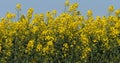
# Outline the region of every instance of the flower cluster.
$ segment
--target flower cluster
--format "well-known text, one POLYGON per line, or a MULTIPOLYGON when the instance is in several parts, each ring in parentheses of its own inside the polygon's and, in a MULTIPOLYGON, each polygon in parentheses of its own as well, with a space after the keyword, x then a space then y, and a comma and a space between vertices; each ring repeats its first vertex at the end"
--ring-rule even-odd
MULTIPOLYGON (((68 11, 64 12, 59 15, 56 15, 57 11, 55 10, 47 12, 46 15, 42 13, 40 14, 34 14, 34 9, 30 8, 27 13, 27 15, 19 15, 20 17, 17 22, 16 20, 15 22, 15 14, 8 12, 5 17, 3 17, 0 21, 0 63, 97 63, 95 62, 104 63, 119 63, 120 61, 120 24, 120 10, 115 10, 113 6, 108 7, 109 12, 114 13, 114 14, 107 16, 99 16, 93 17, 93 13, 92 10, 88 10, 87 15, 86 13, 87 18, 84 16, 80 15, 80 13, 77 9, 79 4, 75 3, 70 5, 69 0, 67 0, 65 3, 66 6, 69 6, 68 11)), ((21 5, 17 3, 16 9, 20 10, 21 9, 21 5)))

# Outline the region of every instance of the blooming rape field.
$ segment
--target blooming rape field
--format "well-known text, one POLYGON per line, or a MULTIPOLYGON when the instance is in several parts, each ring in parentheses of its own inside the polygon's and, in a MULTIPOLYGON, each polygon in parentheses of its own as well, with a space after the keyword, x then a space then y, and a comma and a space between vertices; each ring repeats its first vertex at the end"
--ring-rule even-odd
POLYGON ((62 13, 60 15, 56 15, 58 11, 54 10, 50 11, 45 14, 43 13, 38 14, 34 14, 34 9, 32 8, 28 9, 27 13, 26 15, 22 14, 21 16, 20 12, 22 8, 21 4, 17 4, 16 7, 18 14, 16 14, 9 12, 6 13, 6 16, 0 19, 0 63, 97 63, 119 63, 120 61, 120 13, 120 9, 114 9, 114 6, 112 6, 108 7, 109 16, 98 16, 94 17, 93 14, 92 10, 88 10, 86 16, 82 16, 78 10, 77 11, 78 5, 78 3, 76 3, 70 4, 68 0, 66 0, 65 4, 66 10, 62 13))

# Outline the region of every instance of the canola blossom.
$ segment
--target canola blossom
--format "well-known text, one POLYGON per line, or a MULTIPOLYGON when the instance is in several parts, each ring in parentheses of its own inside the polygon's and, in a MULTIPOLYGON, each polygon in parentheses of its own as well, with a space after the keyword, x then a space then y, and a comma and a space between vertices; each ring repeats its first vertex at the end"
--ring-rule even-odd
MULTIPOLYGON (((65 5, 67 8, 68 6, 67 10, 59 15, 57 15, 57 11, 55 10, 49 11, 45 13, 47 14, 42 13, 38 14, 34 14, 34 9, 32 8, 28 9, 27 14, 25 15, 23 14, 19 15, 19 19, 17 21, 16 18, 16 14, 9 12, 6 13, 6 16, 0 19, 0 63, 97 63, 95 62, 102 63, 119 63, 120 61, 120 13, 120 9, 114 9, 114 6, 112 6, 108 7, 108 11, 110 12, 109 16, 98 16, 94 17, 93 14, 92 10, 88 10, 86 13, 86 16, 81 15, 80 11, 78 11, 78 3, 76 3, 70 4, 69 0, 66 0, 65 5)), ((16 7, 17 11, 21 12, 20 11, 22 8, 21 4, 17 4, 16 7)))
POLYGON ((17 11, 18 10, 21 10, 22 7, 20 3, 19 2, 16 6, 17 11))

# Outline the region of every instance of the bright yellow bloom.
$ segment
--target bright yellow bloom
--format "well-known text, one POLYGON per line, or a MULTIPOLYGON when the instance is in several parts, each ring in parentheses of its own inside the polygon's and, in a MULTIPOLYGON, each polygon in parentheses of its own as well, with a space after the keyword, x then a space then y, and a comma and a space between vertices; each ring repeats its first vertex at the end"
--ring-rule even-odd
POLYGON ((52 41, 48 41, 47 44, 47 45, 52 46, 53 44, 53 42, 52 41))
POLYGON ((57 11, 56 10, 52 10, 52 14, 55 16, 57 13, 57 11))
POLYGON ((116 9, 118 10, 115 10, 115 14, 116 16, 120 15, 120 9, 116 9))
POLYGON ((27 16, 29 19, 32 18, 32 13, 33 15, 34 9, 33 8, 29 8, 27 12, 27 16))
POLYGON ((34 45, 34 40, 30 40, 27 45, 26 52, 26 53, 30 54, 30 51, 33 49, 34 45))
POLYGON ((49 51, 49 47, 47 46, 43 48, 43 53, 48 53, 49 51))
POLYGON ((40 16, 41 20, 45 21, 44 20, 44 16, 45 17, 43 13, 41 13, 40 16))
POLYGON ((16 16, 16 14, 13 14, 9 12, 7 12, 6 17, 10 19, 17 17, 16 16))
POLYGON ((46 35, 45 40, 52 41, 55 39, 51 36, 47 36, 46 35))
POLYGON ((113 12, 114 10, 114 6, 112 5, 110 6, 109 6, 108 10, 109 12, 113 12))
POLYGON ((21 10, 22 7, 20 3, 19 2, 16 6, 17 11, 18 10, 21 10))
POLYGON ((114 27, 112 27, 110 28, 112 37, 114 38, 118 36, 120 32, 119 31, 119 30, 114 27))
POLYGON ((34 26, 32 30, 32 31, 34 34, 40 29, 36 26, 34 26))
POLYGON ((30 13, 31 15, 34 11, 34 9, 33 8, 29 8, 28 11, 28 15, 30 13))
POLYGON ((11 18, 13 16, 8 12, 6 15, 7 18, 11 18))
POLYGON ((60 34, 64 33, 65 29, 64 27, 59 27, 58 31, 60 32, 58 33, 62 33, 60 34))
POLYGON ((88 10, 87 12, 87 16, 90 16, 88 17, 92 16, 93 12, 92 14, 92 10, 88 10))
POLYGON ((50 17, 51 15, 50 11, 49 13, 48 11, 46 14, 47 17, 50 17))
POLYGON ((81 40, 84 45, 88 45, 89 41, 89 40, 86 35, 82 34, 81 35, 81 40))
POLYGON ((38 52, 42 50, 42 44, 38 43, 40 44, 37 44, 36 51, 38 52))
POLYGON ((13 45, 12 40, 11 38, 7 38, 5 43, 7 48, 11 47, 13 45))
POLYGON ((78 3, 73 3, 75 4, 70 5, 69 10, 70 12, 75 11, 76 11, 78 7, 78 3))
POLYGON ((66 0, 65 2, 65 6, 69 6, 70 4, 69 0, 66 0))
POLYGON ((87 47, 83 50, 83 52, 81 58, 82 59, 88 58, 87 57, 90 52, 91 52, 91 48, 87 47))
POLYGON ((12 17, 15 18, 16 16, 16 14, 12 14, 12 17))
POLYGON ((28 43, 27 47, 33 48, 34 44, 34 40, 30 40, 28 43))

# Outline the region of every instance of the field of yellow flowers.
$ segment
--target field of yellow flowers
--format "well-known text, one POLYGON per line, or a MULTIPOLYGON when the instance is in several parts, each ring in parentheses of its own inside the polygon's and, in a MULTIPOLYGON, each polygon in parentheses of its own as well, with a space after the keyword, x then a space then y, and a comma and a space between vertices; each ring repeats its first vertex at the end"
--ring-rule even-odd
POLYGON ((21 12, 22 8, 21 4, 17 4, 16 7, 18 14, 16 14, 9 12, 6 13, 6 16, 0 19, 0 63, 120 63, 120 9, 115 10, 113 5, 108 8, 109 16, 98 16, 94 17, 93 14, 92 10, 88 10, 86 16, 82 16, 78 10, 77 11, 78 5, 78 3, 76 3, 70 4, 68 0, 66 0, 65 4, 66 10, 62 13, 60 15, 56 15, 57 11, 56 10, 50 11, 45 14, 41 13, 42 14, 34 14, 34 9, 32 8, 28 9, 27 14, 25 15, 20 15, 20 10, 21 12))

